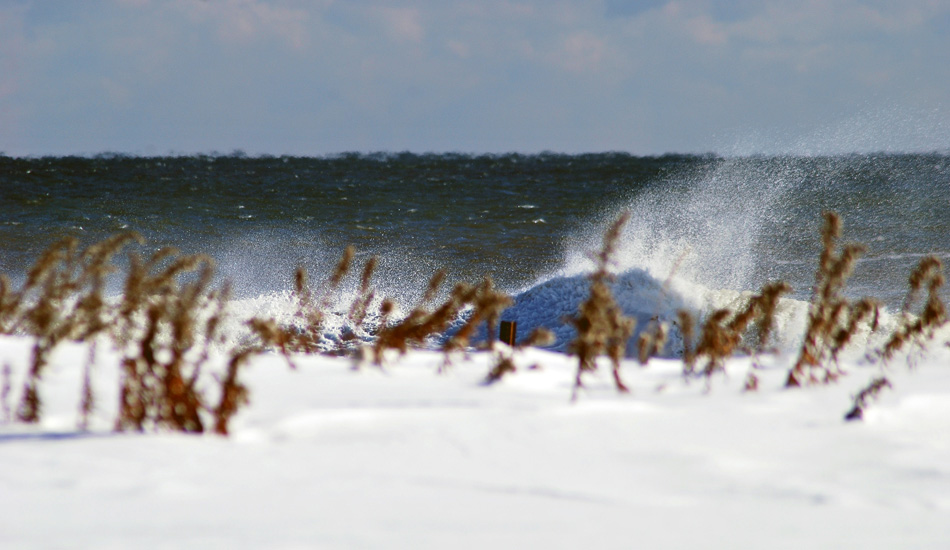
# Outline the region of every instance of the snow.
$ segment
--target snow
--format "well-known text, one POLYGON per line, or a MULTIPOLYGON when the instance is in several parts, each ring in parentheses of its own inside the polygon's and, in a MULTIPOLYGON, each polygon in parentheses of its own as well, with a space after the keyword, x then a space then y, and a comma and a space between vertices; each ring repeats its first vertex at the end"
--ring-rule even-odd
MULTIPOLYGON (((94 373, 98 405, 88 433, 76 430, 84 346, 60 345, 40 388, 46 408, 40 425, 0 424, 0 548, 415 548, 950 548, 950 351, 938 345, 911 370, 903 359, 886 368, 893 387, 870 406, 862 422, 844 422, 853 395, 883 368, 855 358, 843 366, 849 374, 835 385, 791 390, 781 388, 792 356, 765 357, 759 392, 740 391, 751 360, 734 357, 708 390, 702 380, 683 381, 676 359, 654 359, 645 369, 630 361, 622 371, 633 393, 621 396, 612 389, 608 365, 590 376, 576 403, 570 400, 575 362, 563 354, 533 349, 514 353, 519 371, 488 387, 482 384, 493 357, 485 351, 457 359, 440 375, 443 355, 417 350, 378 369, 367 365, 356 370, 348 358, 297 356, 295 371, 276 353, 256 357, 240 374, 251 392, 251 404, 233 419, 231 437, 112 433, 118 374, 115 353, 101 352, 94 373)), ((0 362, 12 365, 15 406, 33 343, 26 337, 1 337, 0 362)))

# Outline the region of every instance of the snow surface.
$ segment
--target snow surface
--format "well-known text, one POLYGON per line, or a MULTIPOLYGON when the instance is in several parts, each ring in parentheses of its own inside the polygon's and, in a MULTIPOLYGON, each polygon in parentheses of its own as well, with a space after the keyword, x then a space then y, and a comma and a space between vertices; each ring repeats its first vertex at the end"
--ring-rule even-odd
MULTIPOLYGON (((910 370, 903 360, 886 371, 893 384, 868 411, 864 422, 843 422, 852 395, 882 368, 854 361, 844 366, 850 374, 833 386, 784 391, 781 386, 792 356, 766 357, 760 392, 740 392, 750 359, 734 358, 708 391, 701 380, 683 381, 678 360, 653 360, 646 369, 628 362, 623 373, 634 392, 621 396, 612 389, 607 365, 591 377, 576 404, 569 401, 575 361, 561 354, 534 349, 515 353, 519 371, 490 387, 481 384, 493 357, 479 352, 437 374, 444 358, 433 352, 412 352, 381 370, 332 357, 299 357, 294 372, 279 355, 260 355, 242 372, 253 402, 232 421, 232 437, 112 433, 118 377, 115 356, 103 352, 94 372, 99 405, 89 433, 76 431, 81 368, 86 352, 79 344, 58 347, 43 384, 44 418, 40 425, 0 424, 0 548, 287 548, 708 548, 737 549, 950 548, 950 353, 941 347, 910 370)), ((0 360, 13 366, 15 405, 32 345, 28 338, 0 338, 0 360)))

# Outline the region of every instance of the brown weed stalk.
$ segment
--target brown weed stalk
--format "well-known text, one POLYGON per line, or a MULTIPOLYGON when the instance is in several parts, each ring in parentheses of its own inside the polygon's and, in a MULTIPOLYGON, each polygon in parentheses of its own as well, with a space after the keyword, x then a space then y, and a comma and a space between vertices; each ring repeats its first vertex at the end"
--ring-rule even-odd
MULTIPOLYGON (((5 332, 22 332, 36 337, 31 362, 17 415, 19 420, 26 422, 36 422, 39 418, 42 402, 39 392, 40 380, 53 349, 64 340, 91 341, 109 328, 109 317, 103 294, 107 276, 116 270, 110 259, 129 242, 139 238, 135 233, 123 233, 92 245, 78 254, 78 241, 73 238, 65 238, 48 248, 29 271, 23 288, 16 294, 10 290, 9 279, 3 277, 0 281, 0 322, 5 332)), ((91 385, 84 387, 83 408, 91 407, 91 385)))
POLYGON ((40 381, 52 351, 68 334, 68 326, 65 322, 66 300, 75 288, 74 267, 78 242, 71 237, 57 242, 43 253, 28 273, 26 282, 17 299, 19 312, 11 330, 18 329, 35 336, 35 340, 29 369, 17 413, 18 420, 29 423, 39 422, 42 402, 39 392, 40 381))
POLYGON ((630 391, 620 378, 620 368, 627 344, 635 328, 635 320, 624 316, 621 309, 616 303, 608 284, 614 278, 609 269, 623 227, 631 215, 626 211, 608 228, 603 237, 601 250, 591 256, 595 262, 596 270, 588 276, 590 283, 589 297, 579 306, 579 314, 568 319, 576 329, 576 337, 568 346, 568 352, 578 357, 578 365, 571 399, 576 400, 579 391, 583 386, 582 374, 596 370, 596 358, 604 353, 610 358, 615 386, 620 393, 630 391))
MULTIPOLYGON (((301 266, 295 272, 293 293, 296 306, 294 317, 298 323, 294 325, 280 325, 272 319, 253 318, 247 323, 251 330, 259 339, 264 347, 272 347, 279 350, 293 370, 296 366, 291 355, 297 353, 315 353, 323 351, 321 347, 326 311, 330 307, 332 298, 350 269, 356 250, 351 246, 347 246, 344 251, 334 270, 324 284, 321 292, 318 296, 311 287, 307 270, 301 266)), ((373 297, 369 284, 376 262, 373 257, 365 266, 363 276, 363 291, 351 307, 350 314, 354 318, 358 317, 361 325, 366 315, 360 302, 365 302, 367 308, 373 297)))
MULTIPOLYGON (((823 248, 816 273, 816 281, 809 307, 809 313, 804 340, 797 361, 789 371, 786 381, 786 387, 798 387, 804 384, 829 383, 837 379, 841 371, 828 365, 827 359, 830 354, 836 355, 834 342, 843 340, 838 336, 842 327, 847 327, 855 316, 851 312, 854 306, 843 296, 844 287, 856 261, 865 249, 859 244, 847 244, 840 253, 836 250, 841 231, 840 217, 832 212, 826 212, 822 235, 823 248)), ((850 335, 842 341, 850 340, 850 335)))
POLYGON ((739 336, 729 330, 726 320, 732 315, 732 311, 724 308, 716 310, 708 317, 703 325, 696 351, 696 357, 706 356, 706 365, 698 372, 705 377, 708 385, 711 377, 716 371, 724 371, 724 360, 730 356, 738 343, 739 336))
MULTIPOLYGON (((740 350, 755 354, 765 351, 774 325, 774 316, 780 296, 791 291, 791 287, 783 282, 775 282, 764 285, 762 290, 748 301, 743 309, 735 313, 728 309, 718 309, 708 317, 702 328, 700 339, 695 352, 696 357, 706 356, 706 363, 699 373, 706 378, 708 388, 713 374, 724 371, 724 361, 740 350), (743 345, 745 335, 751 331, 756 334, 751 344, 743 345)), ((753 390, 757 387, 758 381, 754 373, 750 371, 745 384, 746 390, 753 390)), ((684 366, 684 374, 688 376, 693 373, 693 368, 684 366)), ((684 365, 690 364, 684 360, 684 365)))
POLYGON ((134 255, 130 261, 131 271, 119 309, 122 314, 123 362, 124 373, 120 391, 120 407, 115 429, 143 431, 148 426, 201 434, 205 428, 201 413, 208 410, 202 392, 198 387, 203 365, 209 354, 208 348, 216 338, 228 292, 227 286, 221 290, 212 290, 213 260, 203 255, 179 256, 175 251, 164 249, 158 252, 144 265, 134 255), (202 322, 201 315, 211 307, 211 316, 202 322), (183 284, 178 279, 189 275, 191 280, 183 284), (163 260, 168 262, 165 268, 158 267, 163 260))
POLYGON ((665 345, 668 337, 668 325, 653 318, 650 322, 647 329, 641 333, 638 339, 638 361, 642 367, 648 364, 649 358, 660 353, 665 345))
POLYGON ((913 344, 922 349, 927 341, 932 339, 936 330, 947 322, 947 310, 939 295, 939 291, 945 280, 941 261, 936 256, 927 256, 920 261, 909 277, 909 288, 902 311, 900 323, 882 349, 880 355, 886 361, 907 344, 913 344), (919 297, 920 291, 926 287, 927 297, 918 316, 911 315, 910 310, 919 297))
POLYGON ((880 302, 871 298, 862 298, 844 310, 842 321, 832 336, 829 348, 831 360, 837 364, 839 353, 848 345, 863 323, 870 321, 870 329, 873 333, 879 328, 880 302))
POLYGON ((477 285, 457 283, 444 303, 430 311, 427 304, 433 300, 445 277, 445 272, 439 271, 432 277, 420 302, 407 316, 396 322, 389 322, 396 305, 389 299, 383 301, 380 310, 380 326, 372 347, 373 363, 381 366, 386 350, 396 350, 402 355, 412 346, 420 345, 429 339, 443 333, 464 313, 464 320, 461 325, 441 346, 446 359, 443 368, 448 365, 451 353, 467 348, 479 326, 486 325, 489 345, 493 342, 498 321, 502 312, 511 302, 510 297, 498 291, 490 277, 486 277, 477 285))
MULTIPOLYGON (((673 266, 668 276, 664 282, 657 300, 656 310, 647 328, 640 333, 637 344, 638 352, 638 361, 641 366, 647 366, 650 357, 660 354, 665 346, 669 335, 669 323, 659 321, 660 307, 667 294, 679 267, 685 259, 689 251, 681 254, 673 266)), ((691 318, 687 321, 691 323, 691 318)))
POLYGON ((390 299, 384 299, 380 306, 380 325, 372 349, 373 365, 382 366, 386 350, 396 350, 401 355, 405 354, 411 345, 420 345, 430 337, 445 331, 462 310, 474 297, 476 290, 472 285, 460 283, 455 286, 446 301, 436 309, 430 311, 428 305, 433 299, 444 281, 446 274, 441 269, 431 277, 424 295, 416 306, 403 319, 394 322, 389 321, 396 310, 396 304, 390 299))
POLYGON ((863 419, 864 413, 871 401, 875 400, 883 389, 893 387, 886 377, 881 376, 873 379, 867 386, 863 388, 854 396, 852 408, 846 413, 844 419, 848 421, 860 420, 863 419))
MULTIPOLYGON (((506 353, 496 350, 494 363, 483 383, 485 385, 491 385, 501 380, 505 375, 516 372, 516 366, 514 362, 512 353, 506 353)), ((541 346, 547 346, 554 342, 555 338, 554 334, 549 330, 542 327, 538 327, 530 333, 528 337, 514 346, 510 352, 514 352, 522 350, 528 347, 541 346)), ((537 364, 535 366, 531 368, 537 368, 537 364)))
MULTIPOLYGON (((83 369, 79 417, 79 429, 86 429, 96 403, 91 379, 100 337, 111 339, 121 356, 120 404, 115 428, 140 430, 152 426, 192 432, 203 432, 202 412, 207 411, 198 383, 203 364, 209 359, 209 347, 218 338, 229 288, 212 289, 213 263, 206 255, 182 256, 173 248, 161 249, 144 262, 136 253, 130 253, 122 295, 116 300, 107 300, 105 294, 108 278, 119 270, 112 262, 113 257, 131 242, 144 243, 139 235, 129 231, 93 244, 80 251, 77 239, 64 238, 46 249, 28 271, 22 288, 14 290, 8 277, 0 275, 0 332, 28 334, 35 340, 20 402, 15 413, 19 421, 37 422, 43 410, 39 384, 53 350, 63 341, 88 342, 88 352, 83 369)), ((2 399, 9 399, 8 387, 2 399)))
POLYGON ((351 304, 348 313, 347 318, 350 324, 345 333, 343 339, 344 343, 350 340, 355 339, 363 327, 371 305, 376 296, 376 290, 371 286, 372 278, 378 262, 377 257, 373 255, 364 265, 360 281, 360 285, 358 293, 351 304))
POLYGON ((220 380, 221 392, 219 403, 213 410, 215 433, 222 435, 229 435, 228 425, 231 419, 238 411, 240 407, 249 403, 249 389, 238 381, 238 370, 256 350, 246 349, 234 355, 229 362, 225 377, 220 380))
POLYGON ((691 314, 687 310, 681 309, 677 311, 677 318, 683 342, 683 373, 684 377, 691 377, 695 372, 696 354, 693 346, 695 330, 695 323, 691 314))
POLYGON ((496 289, 491 278, 485 277, 479 285, 475 286, 472 293, 464 295, 463 306, 472 306, 463 324, 443 345, 443 352, 447 354, 468 347, 471 340, 476 330, 482 323, 486 325, 489 349, 491 348, 495 338, 495 333, 501 314, 512 302, 510 297, 496 289))
POLYGON ((792 291, 792 287, 781 280, 764 286, 761 292, 752 299, 757 309, 757 313, 754 326, 757 336, 752 351, 756 357, 753 361, 744 383, 744 391, 754 391, 758 389, 759 380, 755 371, 760 368, 758 354, 769 351, 768 343, 774 328, 775 315, 781 296, 792 291))

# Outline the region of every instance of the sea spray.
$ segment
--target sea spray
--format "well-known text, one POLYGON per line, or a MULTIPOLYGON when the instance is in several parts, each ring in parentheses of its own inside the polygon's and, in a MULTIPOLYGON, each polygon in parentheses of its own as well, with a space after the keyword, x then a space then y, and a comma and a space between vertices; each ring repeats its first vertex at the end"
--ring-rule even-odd
MULTIPOLYGON (((619 242, 617 273, 621 306, 645 319, 673 314, 680 305, 699 315, 740 301, 770 281, 787 281, 794 289, 789 304, 803 303, 810 295, 821 240, 817 237, 823 210, 837 210, 845 222, 843 238, 868 246, 845 291, 849 298, 876 297, 892 312, 901 309, 908 273, 924 255, 950 260, 950 157, 940 153, 733 157, 685 155, 638 157, 622 153, 547 155, 386 154, 303 158, 197 157, 0 158, 0 269, 19 288, 24 271, 47 246, 66 235, 91 243, 123 230, 136 230, 146 238, 145 256, 164 246, 174 246, 186 253, 205 253, 216 259, 218 282, 230 281, 235 293, 230 305, 242 320, 258 315, 291 321, 293 270, 302 265, 315 277, 328 272, 346 245, 355 245, 357 264, 374 255, 380 258, 373 282, 378 296, 391 298, 405 315, 416 304, 428 278, 438 269, 446 269, 449 282, 477 282, 486 274, 515 299, 511 316, 533 303, 534 318, 518 324, 524 334, 533 323, 564 332, 562 312, 573 313, 583 294, 585 274, 592 268, 585 255, 596 248, 606 224, 624 209, 633 214, 619 242)), ((324 326, 327 338, 337 338, 359 279, 344 280, 324 326)), ((794 328, 797 308, 779 305, 776 338, 800 339, 802 327, 794 328)), ((225 337, 237 341, 245 337, 242 321, 236 321, 225 337)), ((110 283, 105 294, 114 297, 122 290, 110 283)), ((676 349, 675 333, 666 352, 676 349)))

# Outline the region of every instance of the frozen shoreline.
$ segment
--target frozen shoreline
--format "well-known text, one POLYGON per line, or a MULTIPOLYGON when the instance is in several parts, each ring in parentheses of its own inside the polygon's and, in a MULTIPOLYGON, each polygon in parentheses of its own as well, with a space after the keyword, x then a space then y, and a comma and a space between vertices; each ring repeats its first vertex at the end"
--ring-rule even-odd
MULTIPOLYGON (((864 422, 842 421, 852 397, 881 368, 850 361, 839 384, 792 390, 781 389, 792 356, 767 357, 758 393, 740 392, 749 359, 732 358, 706 394, 701 379, 683 383, 680 361, 653 359, 646 369, 626 361, 623 374, 633 394, 616 394, 606 366, 591 376, 577 403, 569 402, 576 359, 535 349, 514 354, 518 371, 492 386, 481 385, 492 358, 478 352, 439 375, 442 354, 414 350, 382 371, 368 366, 354 373, 351 359, 299 355, 294 372, 278 354, 257 355, 241 373, 252 402, 232 420, 232 437, 112 433, 118 372, 115 356, 103 352, 93 372, 98 401, 89 433, 76 432, 83 346, 66 344, 57 348, 43 381, 44 415, 40 425, 0 424, 0 544, 5 548, 307 548, 434 547, 655 548, 938 548, 950 541, 950 372, 945 367, 950 351, 939 345, 912 370, 895 360, 886 372, 893 384, 867 412, 864 422)), ((13 405, 29 358, 30 338, 2 337, 0 358, 13 366, 13 405)))

